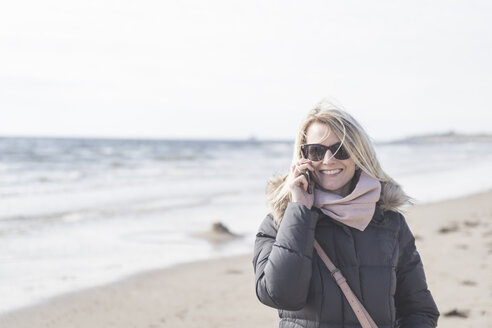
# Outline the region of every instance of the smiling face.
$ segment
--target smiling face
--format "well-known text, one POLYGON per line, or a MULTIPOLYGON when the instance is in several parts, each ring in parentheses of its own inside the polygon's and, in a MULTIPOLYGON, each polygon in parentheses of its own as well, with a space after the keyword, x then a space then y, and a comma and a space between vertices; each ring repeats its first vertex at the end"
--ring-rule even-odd
MULTIPOLYGON (((325 155, 323 160, 319 161, 313 161, 312 164, 315 170, 314 173, 314 179, 319 187, 344 197, 350 193, 350 189, 351 181, 355 173, 355 163, 351 158, 344 160, 339 160, 333 157, 331 152, 328 150, 325 155)), ((340 142, 340 140, 331 130, 328 125, 318 122, 313 122, 308 128, 306 132, 306 144, 322 144, 326 146, 330 146, 336 143, 340 142)))

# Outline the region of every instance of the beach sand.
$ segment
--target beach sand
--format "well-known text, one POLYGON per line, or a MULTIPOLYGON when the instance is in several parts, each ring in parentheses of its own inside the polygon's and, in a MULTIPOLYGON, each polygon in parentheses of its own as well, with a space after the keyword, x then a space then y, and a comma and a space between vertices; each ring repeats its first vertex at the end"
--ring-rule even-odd
MULTIPOLYGON (((278 327, 277 311, 260 303, 255 296, 252 255, 234 257, 193 263, 144 273, 107 285, 56 297, 45 303, 18 310, 0 317, 0 328, 44 327, 149 327, 278 327)), ((405 214, 410 227, 415 234, 417 246, 423 261, 429 287, 441 313, 438 327, 492 327, 492 191, 466 197, 431 204, 412 206, 405 214)), ((259 224, 262 218, 256 218, 259 224)))

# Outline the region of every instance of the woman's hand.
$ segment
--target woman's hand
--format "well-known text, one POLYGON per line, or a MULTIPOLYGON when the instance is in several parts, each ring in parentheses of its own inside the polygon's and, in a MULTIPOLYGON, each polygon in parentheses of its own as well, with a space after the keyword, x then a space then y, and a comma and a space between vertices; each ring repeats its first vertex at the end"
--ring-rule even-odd
POLYGON ((314 201, 314 182, 311 177, 311 181, 313 193, 309 194, 307 191, 308 186, 308 182, 304 173, 307 170, 313 172, 315 168, 311 165, 312 161, 307 159, 301 158, 296 163, 292 165, 289 175, 287 179, 288 186, 291 192, 293 202, 297 202, 303 204, 308 208, 311 209, 314 201))

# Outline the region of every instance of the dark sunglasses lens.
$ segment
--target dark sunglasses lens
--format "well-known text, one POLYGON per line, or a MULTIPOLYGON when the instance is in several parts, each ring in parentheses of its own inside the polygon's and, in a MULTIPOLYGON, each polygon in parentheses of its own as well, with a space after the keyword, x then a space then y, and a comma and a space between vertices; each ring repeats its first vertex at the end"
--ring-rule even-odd
POLYGON ((327 150, 325 147, 317 145, 308 145, 306 148, 306 157, 311 160, 316 161, 322 160, 327 150))
MULTIPOLYGON (((350 157, 343 146, 341 146, 339 150, 336 153, 334 157, 337 159, 342 160, 348 159, 350 157)), ((334 151, 336 151, 337 148, 338 150, 338 144, 337 147, 334 151)))

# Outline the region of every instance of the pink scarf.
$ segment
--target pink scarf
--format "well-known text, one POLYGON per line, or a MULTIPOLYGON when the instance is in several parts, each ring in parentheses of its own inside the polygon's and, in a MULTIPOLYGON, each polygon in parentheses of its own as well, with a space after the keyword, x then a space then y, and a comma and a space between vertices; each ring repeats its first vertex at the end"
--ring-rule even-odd
POLYGON ((364 231, 369 224, 375 212, 376 202, 380 199, 381 186, 380 182, 376 179, 361 171, 360 177, 353 191, 348 195, 344 197, 338 195, 324 190, 316 189, 314 193, 314 206, 320 208, 322 212, 334 219, 348 226, 364 231))

